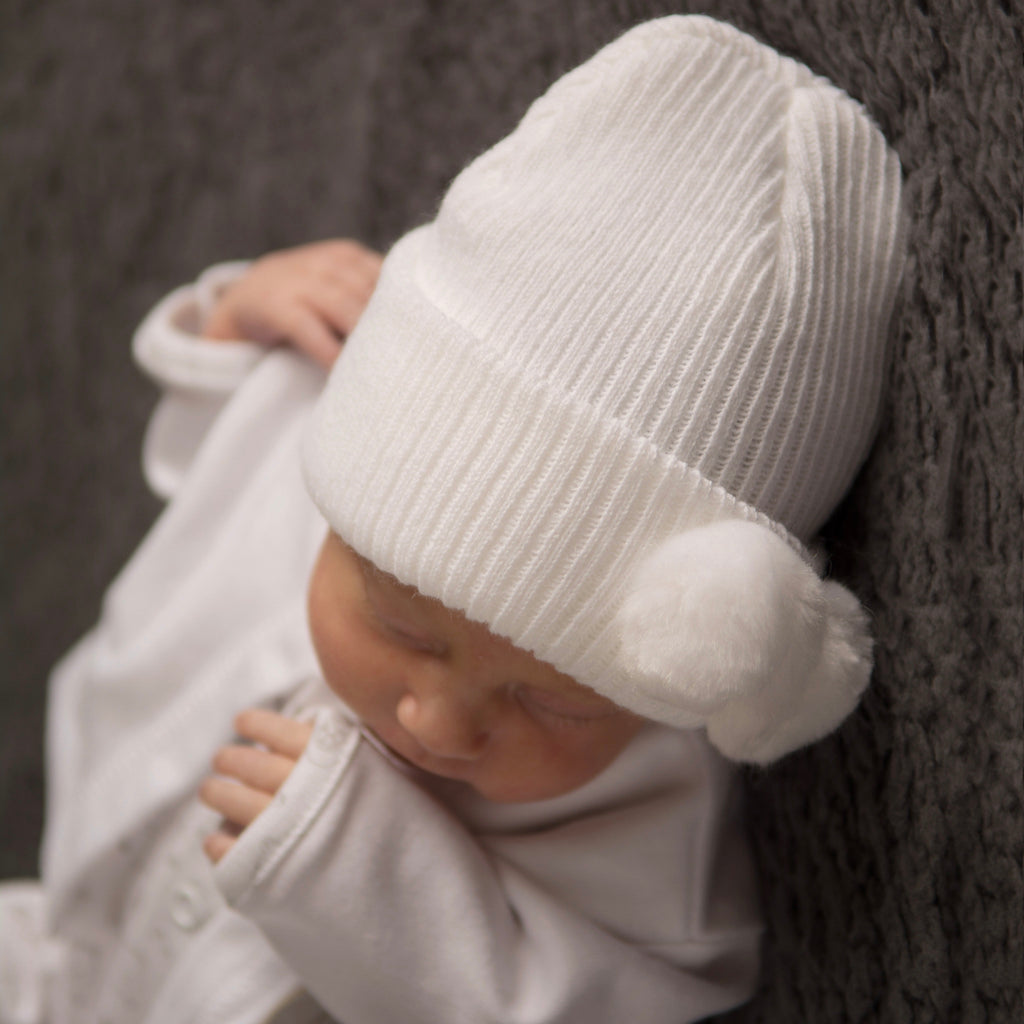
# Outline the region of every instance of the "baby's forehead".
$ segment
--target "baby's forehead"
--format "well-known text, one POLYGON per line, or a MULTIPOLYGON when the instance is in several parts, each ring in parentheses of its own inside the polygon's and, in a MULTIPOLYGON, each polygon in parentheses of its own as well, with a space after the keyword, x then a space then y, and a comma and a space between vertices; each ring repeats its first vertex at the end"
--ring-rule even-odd
POLYGON ((483 628, 487 626, 469 619, 464 613, 447 605, 439 599, 424 594, 414 585, 403 581, 393 574, 381 568, 369 558, 350 548, 364 575, 369 582, 393 595, 404 599, 418 607, 430 608, 440 615, 452 617, 483 628))
POLYGON ((426 619, 446 631, 452 630, 461 638, 473 643, 492 664, 506 664, 511 671, 527 659, 558 677, 560 688, 584 691, 598 699, 603 699, 590 688, 561 672, 534 652, 519 646, 511 639, 492 630, 487 624, 471 618, 463 611, 450 607, 438 599, 424 594, 413 585, 404 582, 392 573, 382 569, 369 558, 350 548, 370 586, 423 615, 426 619))
POLYGON ((408 592, 411 597, 425 599, 416 587, 404 583, 391 573, 382 569, 371 560, 354 549, 350 548, 363 571, 371 577, 377 583, 408 592))
POLYGON ((484 623, 471 618, 463 611, 449 606, 439 599, 422 593, 415 585, 405 582, 390 572, 381 568, 369 558, 350 548, 368 583, 397 599, 406 602, 411 607, 437 617, 438 622, 447 621, 461 628, 488 635, 498 646, 507 646, 510 654, 514 652, 531 653, 522 651, 508 638, 495 633, 484 623))

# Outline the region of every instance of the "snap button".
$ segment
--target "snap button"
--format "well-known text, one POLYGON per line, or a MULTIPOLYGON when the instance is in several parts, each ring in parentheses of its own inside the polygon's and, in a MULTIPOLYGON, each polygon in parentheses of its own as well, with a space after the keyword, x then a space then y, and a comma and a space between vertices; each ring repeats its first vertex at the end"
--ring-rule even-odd
POLYGON ((193 883, 185 881, 177 884, 171 893, 170 904, 170 916, 175 925, 185 931, 194 931, 202 925, 209 915, 208 903, 201 889, 193 883))
POLYGON ((344 745, 351 728, 347 723, 340 723, 331 718, 321 718, 317 722, 310 741, 306 749, 306 757, 309 762, 321 768, 327 768, 333 764, 344 745))
POLYGON ((320 749, 326 752, 337 752, 341 747, 345 737, 345 732, 336 721, 329 719, 320 724, 314 735, 314 743, 320 749))

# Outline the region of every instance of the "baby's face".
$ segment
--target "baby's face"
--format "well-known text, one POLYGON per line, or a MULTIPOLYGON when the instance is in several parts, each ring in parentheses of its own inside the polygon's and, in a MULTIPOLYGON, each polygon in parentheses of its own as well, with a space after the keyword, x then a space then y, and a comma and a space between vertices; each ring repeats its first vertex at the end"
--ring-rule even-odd
POLYGON ((640 719, 484 627, 377 570, 331 533, 321 550, 310 585, 309 614, 312 637, 328 685, 388 747, 405 760, 430 773, 466 782, 487 799, 502 802, 542 800, 575 790, 607 767, 643 726, 640 719))

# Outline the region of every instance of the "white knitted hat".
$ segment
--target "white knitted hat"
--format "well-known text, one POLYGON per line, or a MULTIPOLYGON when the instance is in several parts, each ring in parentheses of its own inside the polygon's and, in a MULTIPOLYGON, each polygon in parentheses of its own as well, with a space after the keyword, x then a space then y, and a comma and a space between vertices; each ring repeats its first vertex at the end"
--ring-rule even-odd
POLYGON ((457 176, 433 222, 401 239, 387 257, 376 293, 339 359, 314 415, 305 451, 306 482, 333 530, 374 563, 640 714, 680 726, 706 726, 714 743, 731 757, 762 763, 828 732, 853 708, 870 675, 871 649, 864 612, 846 589, 821 580, 805 546, 845 491, 868 450, 880 403, 887 329, 902 262, 899 163, 861 107, 831 84, 728 25, 693 16, 664 18, 635 28, 562 79, 531 107, 516 130, 457 176))

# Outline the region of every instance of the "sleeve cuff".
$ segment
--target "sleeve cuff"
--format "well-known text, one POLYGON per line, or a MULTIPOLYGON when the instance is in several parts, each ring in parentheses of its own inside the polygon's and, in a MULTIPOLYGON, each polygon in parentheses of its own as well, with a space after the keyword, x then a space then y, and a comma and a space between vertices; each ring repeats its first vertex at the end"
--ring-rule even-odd
POLYGON ((248 341, 213 341, 200 337, 202 325, 220 291, 239 277, 248 265, 244 260, 214 265, 203 273, 195 283, 176 289, 155 306, 136 331, 132 343, 133 354, 139 366, 161 386, 208 393, 224 393, 232 391, 250 371, 266 351, 263 347, 248 341))

